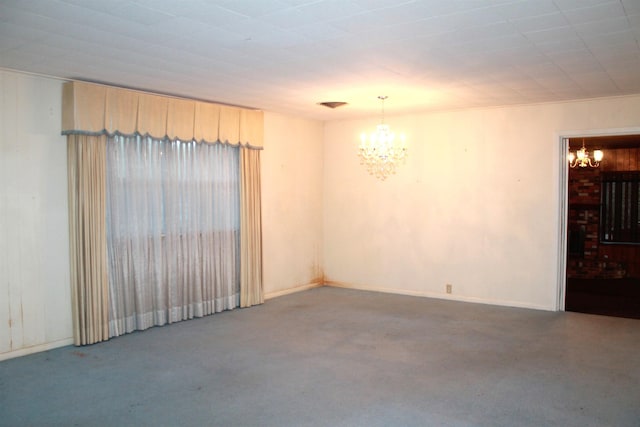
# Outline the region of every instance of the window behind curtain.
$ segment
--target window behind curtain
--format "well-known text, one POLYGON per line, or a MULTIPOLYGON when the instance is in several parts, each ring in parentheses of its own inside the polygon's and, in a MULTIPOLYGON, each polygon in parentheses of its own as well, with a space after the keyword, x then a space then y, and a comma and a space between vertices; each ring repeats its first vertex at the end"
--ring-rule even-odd
POLYGON ((607 172, 602 174, 601 179, 601 241, 607 243, 631 243, 640 244, 640 172, 607 172))
POLYGON ((139 136, 113 136, 107 140, 107 224, 110 306, 110 336, 209 314, 237 307, 239 303, 239 148, 221 144, 203 144, 139 136))

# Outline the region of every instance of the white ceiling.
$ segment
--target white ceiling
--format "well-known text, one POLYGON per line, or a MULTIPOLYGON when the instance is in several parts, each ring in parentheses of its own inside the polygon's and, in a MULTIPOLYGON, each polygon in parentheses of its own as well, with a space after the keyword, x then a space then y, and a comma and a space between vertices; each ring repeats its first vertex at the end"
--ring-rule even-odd
POLYGON ((160 93, 263 109, 323 120, 341 119, 377 114, 381 111, 377 95, 387 95, 386 108, 387 115, 407 112, 543 102, 640 93, 640 0, 26 0, 0 0, 0 67, 65 78, 95 81, 160 93), (325 101, 346 101, 349 105, 332 110, 316 104, 325 101))

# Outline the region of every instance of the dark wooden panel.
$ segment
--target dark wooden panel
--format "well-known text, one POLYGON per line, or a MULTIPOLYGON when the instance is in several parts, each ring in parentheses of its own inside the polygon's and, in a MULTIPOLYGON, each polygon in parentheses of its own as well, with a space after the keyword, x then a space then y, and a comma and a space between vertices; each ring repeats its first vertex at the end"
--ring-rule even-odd
POLYGON ((620 150, 615 150, 617 155, 616 162, 616 170, 620 171, 629 170, 627 169, 628 157, 628 150, 624 149, 618 149, 620 150))
POLYGON ((636 171, 640 170, 640 148, 625 148, 623 149, 613 149, 603 150, 604 154, 603 160, 601 163, 600 169, 604 171, 636 171))

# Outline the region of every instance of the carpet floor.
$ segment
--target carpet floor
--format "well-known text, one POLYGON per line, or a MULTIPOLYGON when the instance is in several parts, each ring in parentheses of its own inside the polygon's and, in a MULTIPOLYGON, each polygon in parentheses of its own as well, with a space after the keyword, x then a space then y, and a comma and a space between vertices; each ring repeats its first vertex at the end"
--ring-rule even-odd
POLYGON ((91 346, 62 348, 0 362, 0 426, 453 426, 640 426, 640 320, 572 313, 538 311, 324 287, 278 298, 257 307, 232 311, 136 333, 91 346))

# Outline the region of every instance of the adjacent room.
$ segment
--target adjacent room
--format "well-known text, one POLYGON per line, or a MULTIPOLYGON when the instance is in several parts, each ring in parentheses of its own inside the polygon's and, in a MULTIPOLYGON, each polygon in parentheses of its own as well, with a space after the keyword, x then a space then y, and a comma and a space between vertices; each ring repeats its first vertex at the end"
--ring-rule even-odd
POLYGON ((0 426, 44 425, 483 426, 638 426, 640 415, 640 37, 639 0, 246 0, 179 1, 9 0, 0 5, 0 426))
POLYGON ((572 139, 573 145, 578 149, 583 146, 591 150, 601 149, 606 151, 607 155, 598 167, 580 167, 577 163, 569 172, 568 227, 567 280, 565 310, 640 319, 640 299, 638 283, 640 279, 640 233, 638 215, 640 156, 640 135, 623 135, 572 139))

